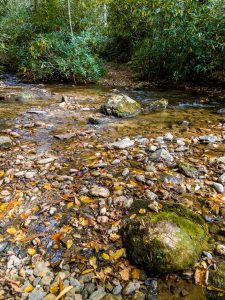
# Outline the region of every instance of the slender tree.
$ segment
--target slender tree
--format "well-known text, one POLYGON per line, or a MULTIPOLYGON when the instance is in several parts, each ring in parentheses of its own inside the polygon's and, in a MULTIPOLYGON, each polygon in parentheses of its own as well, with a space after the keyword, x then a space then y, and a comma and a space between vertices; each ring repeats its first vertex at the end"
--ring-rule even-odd
POLYGON ((71 37, 73 37, 73 30, 72 26, 71 11, 71 5, 70 0, 67 0, 68 13, 69 23, 70 30, 71 34, 71 37))

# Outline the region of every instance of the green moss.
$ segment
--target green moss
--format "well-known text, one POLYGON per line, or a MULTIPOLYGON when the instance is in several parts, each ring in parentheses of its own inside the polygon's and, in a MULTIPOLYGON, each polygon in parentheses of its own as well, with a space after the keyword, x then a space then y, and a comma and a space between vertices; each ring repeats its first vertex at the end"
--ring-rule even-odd
POLYGON ((129 218, 126 219, 123 231, 123 239, 129 256, 135 263, 143 265, 152 272, 162 273, 178 271, 186 269, 195 263, 206 244, 207 238, 207 228, 200 216, 197 215, 181 205, 166 205, 160 213, 154 213, 150 212, 143 216, 139 215, 134 219, 130 220, 129 218))

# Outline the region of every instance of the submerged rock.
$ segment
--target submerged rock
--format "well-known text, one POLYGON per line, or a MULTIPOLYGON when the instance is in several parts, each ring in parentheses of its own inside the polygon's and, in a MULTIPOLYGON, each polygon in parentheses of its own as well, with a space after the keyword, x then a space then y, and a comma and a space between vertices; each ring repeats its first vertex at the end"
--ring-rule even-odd
POLYGON ((168 100, 164 98, 158 100, 156 100, 150 103, 149 106, 150 110, 155 110, 166 109, 168 105, 168 100))
POLYGON ((224 277, 225 271, 225 261, 221 260, 217 263, 216 269, 214 270, 211 269, 209 273, 209 279, 208 281, 210 286, 214 286, 213 287, 218 289, 225 290, 225 275, 224 277))
POLYGON ((185 175, 191 178, 197 178, 199 174, 198 170, 193 166, 187 163, 179 162, 177 164, 179 170, 185 175))
POLYGON ((0 136, 0 149, 7 149, 11 147, 12 143, 12 141, 9 137, 5 136, 0 136))
POLYGON ((102 113, 106 114, 107 115, 112 115, 116 117, 131 117, 136 115, 141 112, 141 105, 136 101, 126 95, 113 95, 112 97, 107 100, 105 104, 102 105, 100 109, 102 113))
POLYGON ((37 95, 31 92, 24 92, 14 95, 11 96, 12 100, 19 101, 24 101, 33 100, 37 98, 38 98, 37 95))
POLYGON ((194 265, 205 246, 207 238, 207 228, 202 218, 182 205, 164 205, 163 209, 158 213, 149 212, 145 215, 138 215, 135 219, 125 218, 122 233, 123 237, 123 241, 127 250, 128 255, 133 262, 146 268, 150 271, 156 273, 165 273, 185 270, 189 267, 194 265))

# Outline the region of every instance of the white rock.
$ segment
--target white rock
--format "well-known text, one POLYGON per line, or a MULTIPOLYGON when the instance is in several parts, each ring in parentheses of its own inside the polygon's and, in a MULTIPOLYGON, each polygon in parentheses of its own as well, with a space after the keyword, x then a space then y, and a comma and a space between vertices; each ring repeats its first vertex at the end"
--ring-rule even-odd
POLYGON ((91 187, 89 191, 90 195, 97 197, 101 197, 105 198, 109 197, 110 193, 110 192, 107 188, 95 185, 91 187))
POLYGON ((35 177, 36 173, 37 172, 31 171, 25 173, 25 178, 27 179, 31 179, 35 177))
POLYGON ((164 139, 168 141, 172 141, 173 139, 173 135, 169 132, 165 134, 164 139))
POLYGON ((113 143, 110 143, 109 146, 110 147, 117 149, 125 149, 133 146, 135 142, 134 140, 130 140, 130 138, 125 138, 121 140, 113 143))
POLYGON ((39 160, 38 159, 38 164, 47 164, 52 162, 57 158, 51 157, 47 158, 46 158, 39 160))
POLYGON ((217 253, 221 255, 225 255, 225 245, 219 244, 218 244, 216 248, 217 253))
POLYGON ((214 189, 219 193, 224 193, 224 186, 222 184, 214 182, 213 185, 214 189))

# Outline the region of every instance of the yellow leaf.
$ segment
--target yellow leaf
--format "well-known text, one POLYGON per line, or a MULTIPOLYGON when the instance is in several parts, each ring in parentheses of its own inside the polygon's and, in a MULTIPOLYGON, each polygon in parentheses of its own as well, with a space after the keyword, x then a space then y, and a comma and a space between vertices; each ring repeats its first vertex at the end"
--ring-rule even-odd
POLYGON ((87 196, 82 196, 78 199, 82 202, 85 203, 89 204, 87 203, 92 203, 93 201, 94 200, 87 196))
POLYGON ((4 170, 0 170, 0 179, 4 177, 5 173, 4 170))
POLYGON ((146 209, 142 208, 139 210, 140 215, 141 214, 145 214, 146 213, 146 209))
POLYGON ((22 291, 25 293, 29 293, 34 289, 32 285, 30 284, 22 291))
POLYGON ((91 266, 95 269, 97 269, 97 260, 95 256, 91 257, 90 256, 89 262, 91 266))
POLYGON ((68 203, 67 204, 68 209, 69 208, 73 206, 74 204, 74 202, 70 202, 68 203))
POLYGON ((36 252, 37 251, 33 248, 28 248, 27 252, 28 252, 29 255, 33 256, 36 252))
POLYGON ((137 280, 141 279, 140 278, 141 270, 136 268, 134 269, 133 269, 132 273, 132 277, 137 280))
POLYGON ((43 186, 44 189, 49 190, 51 189, 51 187, 49 183, 45 183, 43 186))
POLYGON ((122 256, 124 253, 124 248, 122 248, 118 250, 117 249, 116 253, 115 253, 113 258, 115 259, 113 260, 118 260, 121 256, 122 258, 122 256))
POLYGON ((101 255, 103 259, 108 260, 110 259, 110 256, 106 253, 102 253, 101 255))
POLYGON ((7 230, 8 233, 14 235, 17 233, 17 229, 16 231, 15 227, 9 227, 7 230))
POLYGON ((138 184, 134 181, 130 180, 129 184, 133 185, 134 187, 138 187, 138 184))
POLYGON ((88 274, 94 271, 93 267, 92 269, 88 269, 84 270, 81 274, 83 275, 88 274))
POLYGON ((73 245, 73 241, 72 240, 68 240, 66 243, 67 250, 68 248, 69 250, 72 246, 73 245))
POLYGON ((56 294, 58 292, 59 288, 58 284, 57 283, 53 283, 53 284, 50 288, 50 293, 52 294, 56 294))
POLYGON ((120 275, 123 280, 128 281, 129 279, 129 269, 127 268, 119 272, 120 275))

